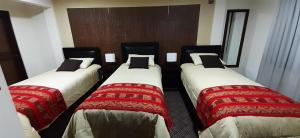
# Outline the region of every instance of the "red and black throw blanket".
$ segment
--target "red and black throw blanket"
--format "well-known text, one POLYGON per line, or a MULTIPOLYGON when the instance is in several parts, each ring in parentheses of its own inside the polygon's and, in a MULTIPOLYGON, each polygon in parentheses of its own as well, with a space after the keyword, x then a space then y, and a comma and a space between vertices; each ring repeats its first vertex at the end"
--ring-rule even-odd
POLYGON ((56 89, 40 86, 20 85, 22 86, 10 86, 9 89, 14 103, 17 111, 20 113, 24 114, 29 119, 32 126, 33 127, 38 131, 46 127, 52 122, 65 110, 66 110, 66 105, 62 95, 60 91, 56 89))
POLYGON ((116 110, 135 111, 139 111, 157 114, 161 115, 165 120, 169 129, 172 125, 172 123, 167 110, 161 90, 155 86, 145 84, 127 83, 115 83, 113 84, 109 84, 101 87, 90 95, 76 110, 87 109, 97 109, 116 110))
POLYGON ((197 112, 204 126, 208 127, 217 121, 226 117, 231 116, 254 116, 277 117, 300 117, 300 104, 295 102, 288 97, 280 94, 270 89, 264 87, 245 85, 230 85, 226 86, 221 86, 213 87, 202 90, 198 98, 197 103, 197 112))

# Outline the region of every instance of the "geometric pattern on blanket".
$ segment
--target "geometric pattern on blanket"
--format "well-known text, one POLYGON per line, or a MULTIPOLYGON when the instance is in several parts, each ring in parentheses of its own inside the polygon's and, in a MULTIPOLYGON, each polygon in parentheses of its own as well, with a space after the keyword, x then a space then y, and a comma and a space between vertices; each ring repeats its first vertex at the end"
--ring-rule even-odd
POLYGON ((202 90, 198 97, 196 109, 199 117, 205 127, 208 127, 217 121, 226 117, 231 116, 254 116, 277 117, 300 117, 300 104, 295 102, 290 98, 272 90, 268 88, 258 86, 246 85, 229 85, 225 86, 220 86, 212 87, 202 90))
POLYGON ((139 111, 162 115, 160 116, 164 117, 164 119, 169 130, 172 126, 172 122, 168 113, 164 99, 163 94, 159 87, 153 86, 153 85, 133 83, 114 83, 112 84, 104 85, 91 94, 76 110, 93 109, 119 110, 132 111, 139 111))
POLYGON ((34 128, 38 131, 39 131, 45 128, 53 122, 62 112, 66 110, 66 105, 62 95, 60 91, 56 89, 42 86, 22 85, 18 86, 10 86, 9 89, 14 103, 17 111, 18 112, 26 116, 29 120, 33 128, 34 128))

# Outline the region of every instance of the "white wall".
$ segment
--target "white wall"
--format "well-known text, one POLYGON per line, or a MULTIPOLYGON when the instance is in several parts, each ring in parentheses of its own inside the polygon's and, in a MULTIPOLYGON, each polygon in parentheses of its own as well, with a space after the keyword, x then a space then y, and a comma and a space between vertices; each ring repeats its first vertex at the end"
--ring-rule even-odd
POLYGON ((225 27, 226 14, 227 8, 226 1, 228 0, 216 0, 215 2, 215 6, 213 20, 213 24, 212 28, 211 39, 210 44, 213 45, 218 45, 222 44, 224 25, 225 27))
POLYGON ((54 55, 51 48, 51 44, 48 33, 46 28, 46 24, 45 19, 42 12, 38 14, 30 18, 28 18, 12 17, 11 19, 15 34, 18 44, 19 48, 25 67, 28 76, 31 77, 51 69, 56 67, 56 63, 54 59, 54 55))
POLYGON ((31 77, 40 72, 39 70, 42 70, 43 66, 38 64, 41 59, 41 52, 37 52, 39 51, 39 47, 37 41, 39 40, 35 39, 34 40, 35 33, 33 29, 32 23, 30 18, 20 17, 11 17, 11 19, 15 34, 19 48, 21 55, 28 77, 31 77))
POLYGON ((0 138, 24 138, 23 130, 21 126, 20 122, 18 119, 16 110, 11 97, 9 93, 5 79, 2 71, 1 66, 0 65, 0 110, 1 108, 0 117, 0 138))
POLYGON ((248 21, 242 53, 240 64, 239 68, 234 69, 243 74, 252 80, 256 80, 261 60, 263 52, 265 47, 269 32, 270 32, 272 24, 277 14, 278 4, 279 6, 279 0, 217 0, 216 2, 211 40, 211 44, 222 44, 222 42, 226 17, 226 13, 227 9, 250 9, 248 21))
POLYGON ((53 8, 52 7, 44 10, 45 19, 48 32, 52 47, 51 47, 53 51, 55 60, 56 62, 56 66, 60 65, 63 62, 64 58, 63 52, 62 49, 62 43, 60 37, 58 28, 54 12, 53 8))
POLYGON ((34 5, 30 4, 26 4, 17 2, 0 1, 0 9, 4 10, 9 11, 11 15, 11 19, 15 35, 18 45, 24 64, 28 77, 32 77, 39 74, 50 70, 58 66, 62 62, 63 58, 61 44, 54 15, 52 8, 43 9, 45 7, 38 7, 34 5))
POLYGON ((251 79, 256 80, 258 74, 259 68, 263 54, 267 41, 268 37, 272 30, 271 30, 277 15, 279 4, 279 0, 258 0, 257 4, 253 7, 253 10, 258 14, 252 15, 252 19, 256 20, 255 24, 255 28, 253 28, 252 40, 251 43, 248 43, 249 47, 248 54, 243 60, 247 60, 247 63, 245 69, 244 68, 246 76, 250 76, 251 79))

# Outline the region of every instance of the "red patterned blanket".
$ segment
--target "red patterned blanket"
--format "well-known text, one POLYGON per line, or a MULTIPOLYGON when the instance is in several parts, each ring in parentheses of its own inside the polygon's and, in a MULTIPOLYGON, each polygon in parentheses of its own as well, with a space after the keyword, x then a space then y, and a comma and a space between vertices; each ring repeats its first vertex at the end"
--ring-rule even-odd
POLYGON ((172 123, 167 111, 162 92, 158 87, 150 85, 145 84, 127 83, 115 83, 113 84, 105 85, 101 87, 90 95, 76 110, 87 109, 100 109, 115 110, 138 111, 146 112, 161 115, 165 120, 169 129, 172 125, 172 123))
POLYGON ((300 104, 295 102, 291 99, 272 90, 264 87, 245 85, 230 85, 228 86, 220 86, 208 88, 203 90, 198 97, 196 110, 203 124, 207 127, 219 120, 229 116, 256 116, 279 117, 300 117, 300 104))
POLYGON ((65 110, 66 110, 66 105, 62 96, 62 95, 59 90, 51 88, 40 86, 21 85, 23 86, 10 86, 9 88, 13 101, 18 112, 23 114, 28 117, 32 126, 33 127, 38 131, 46 127, 52 122, 65 110))

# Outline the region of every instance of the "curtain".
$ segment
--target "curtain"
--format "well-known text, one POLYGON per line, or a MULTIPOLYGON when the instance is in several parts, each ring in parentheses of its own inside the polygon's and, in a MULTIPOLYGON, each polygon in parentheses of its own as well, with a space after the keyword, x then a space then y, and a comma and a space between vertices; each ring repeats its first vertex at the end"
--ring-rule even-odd
POLYGON ((300 26, 299 22, 300 12, 300 0, 281 0, 280 3, 278 14, 276 18, 274 26, 270 36, 269 37, 259 70, 257 81, 261 83, 266 86, 279 91, 284 94, 300 102, 300 26))

